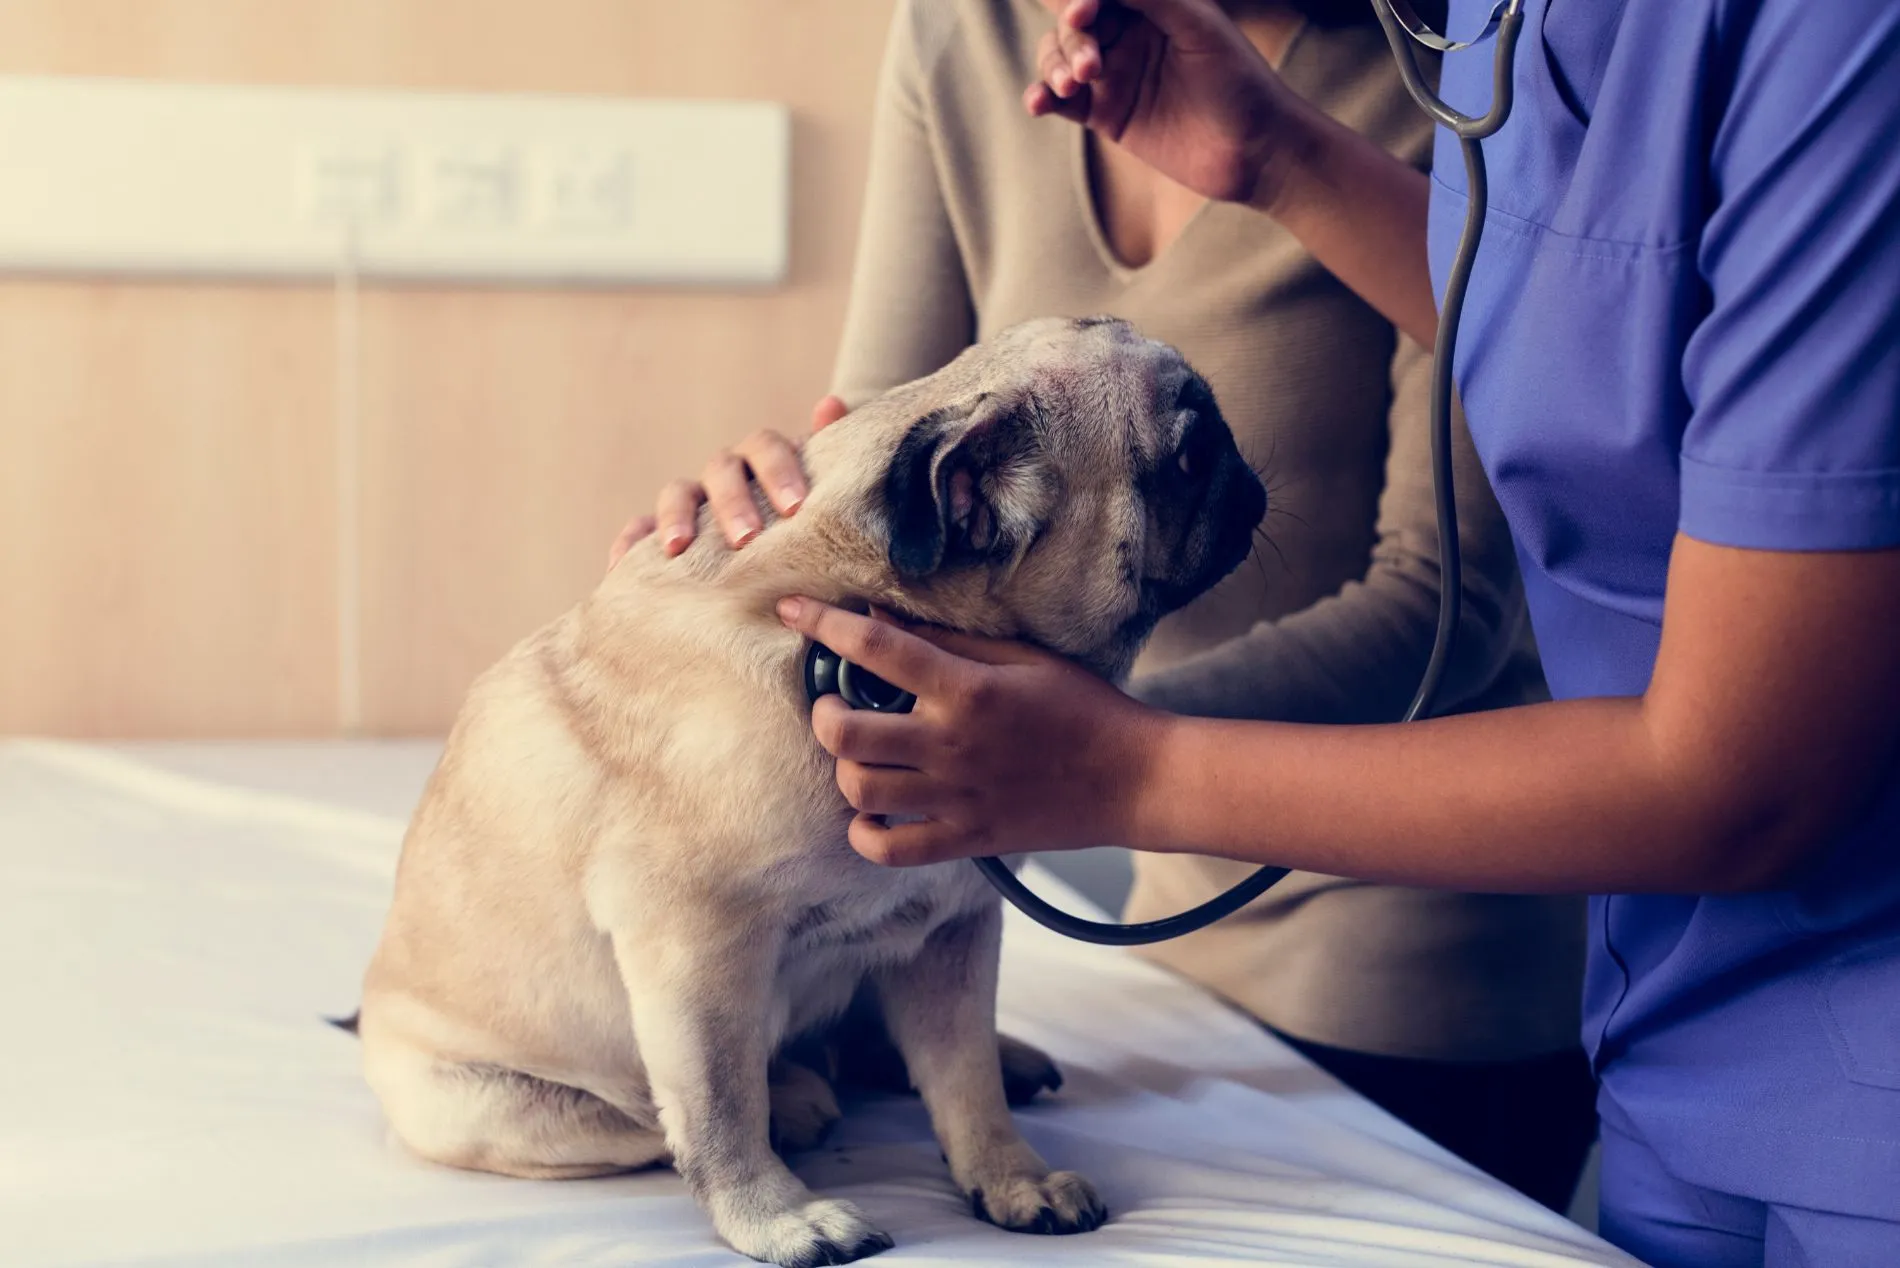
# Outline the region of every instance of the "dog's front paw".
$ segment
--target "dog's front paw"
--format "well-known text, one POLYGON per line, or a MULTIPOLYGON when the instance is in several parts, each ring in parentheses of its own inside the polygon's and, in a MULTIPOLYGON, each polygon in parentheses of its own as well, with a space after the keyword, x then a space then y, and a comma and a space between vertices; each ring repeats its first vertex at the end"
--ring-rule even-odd
POLYGON ((889 1249, 895 1244, 852 1203, 836 1200, 817 1200, 794 1210, 764 1219, 756 1227, 739 1236, 726 1234, 735 1247, 752 1258, 787 1268, 814 1268, 851 1263, 889 1249))
POLYGON ((1006 1034, 999 1036, 999 1052, 1007 1103, 1014 1108, 1028 1103, 1044 1090, 1055 1092, 1062 1086, 1062 1076, 1054 1061, 1040 1049, 1006 1034))
POLYGON ((1092 1231, 1106 1220, 1108 1211, 1090 1183, 1077 1173, 1060 1171, 1039 1179, 1028 1175, 1013 1177, 999 1184, 973 1190, 969 1196, 973 1212, 979 1218, 1008 1230, 1040 1234, 1066 1234, 1092 1231))

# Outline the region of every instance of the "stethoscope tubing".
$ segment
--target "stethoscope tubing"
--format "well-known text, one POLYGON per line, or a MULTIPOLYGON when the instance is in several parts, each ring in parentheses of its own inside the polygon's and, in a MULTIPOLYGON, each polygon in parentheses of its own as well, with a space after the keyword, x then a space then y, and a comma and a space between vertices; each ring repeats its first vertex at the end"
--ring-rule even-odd
MULTIPOLYGON (((1522 20, 1522 0, 1499 0, 1483 30, 1471 40, 1457 43, 1436 35, 1417 16, 1407 0, 1373 0, 1408 92, 1427 114, 1458 137, 1467 175, 1467 208, 1460 240, 1446 284, 1435 339, 1430 430, 1440 572, 1439 609, 1433 647, 1417 691, 1401 720, 1407 723, 1428 717, 1448 669, 1461 617, 1462 558, 1456 509, 1453 452, 1453 357, 1470 277, 1481 241, 1488 205, 1488 180, 1481 142, 1504 126, 1514 103, 1513 69, 1522 20), (1472 117, 1450 107, 1427 84, 1414 51, 1417 43, 1443 53, 1472 47, 1495 29, 1493 102, 1484 116, 1472 117)), ((972 860, 1001 895, 1037 923, 1069 938, 1102 945, 1135 946, 1170 940, 1195 932, 1243 908, 1289 874, 1289 869, 1266 865, 1215 898, 1173 916, 1135 924, 1090 920, 1059 909, 1033 893, 1000 858, 980 858, 972 860)))

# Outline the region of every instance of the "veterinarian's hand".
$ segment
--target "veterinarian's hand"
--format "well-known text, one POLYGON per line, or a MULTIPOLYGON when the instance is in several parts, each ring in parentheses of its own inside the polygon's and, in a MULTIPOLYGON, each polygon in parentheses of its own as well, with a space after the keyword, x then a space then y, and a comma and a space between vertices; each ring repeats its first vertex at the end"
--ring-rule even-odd
POLYGON ((1018 644, 939 632, 914 631, 796 597, 779 607, 784 623, 919 698, 912 712, 902 715, 854 711, 837 697, 821 698, 813 708, 813 729, 821 744, 837 758, 837 783, 858 814, 849 831, 852 846, 871 861, 903 867, 955 858, 1094 846, 1125 839, 1137 819, 1151 753, 1165 735, 1169 716, 1149 709, 1059 657, 1018 644), (884 816, 920 816, 924 821, 885 826, 884 816))
MULTIPOLYGON (((609 550, 610 571, 636 542, 663 530, 663 548, 669 557, 680 554, 695 537, 699 505, 708 502, 729 543, 736 548, 748 543, 763 529, 750 489, 755 482, 762 486, 771 505, 783 516, 795 513, 808 491, 796 443, 767 428, 722 451, 709 462, 698 481, 674 480, 662 489, 655 514, 637 516, 629 521, 609 550)), ((827 396, 814 405, 811 429, 815 432, 844 416, 848 407, 835 396, 827 396)))
POLYGON ((1089 127, 1176 182, 1214 200, 1260 202, 1263 187, 1295 154, 1291 93, 1256 48, 1214 0, 1042 0, 1057 15, 1056 28, 1044 36, 1039 47, 1039 80, 1025 91, 1023 101, 1031 116, 1055 115, 1089 127))

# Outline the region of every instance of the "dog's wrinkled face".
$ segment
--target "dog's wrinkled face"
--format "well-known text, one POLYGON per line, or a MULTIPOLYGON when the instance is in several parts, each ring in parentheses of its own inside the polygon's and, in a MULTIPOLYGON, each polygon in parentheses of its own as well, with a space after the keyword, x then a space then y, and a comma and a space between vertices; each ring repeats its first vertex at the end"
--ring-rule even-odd
POLYGON ((893 393, 878 404, 912 408, 892 419, 900 431, 873 506, 888 528, 888 564, 916 612, 993 621, 1113 679, 1124 675, 1156 621, 1213 587, 1245 558, 1266 509, 1266 490, 1243 460, 1207 385, 1172 347, 1145 338, 1118 318, 1031 320, 967 351, 937 374, 893 393))

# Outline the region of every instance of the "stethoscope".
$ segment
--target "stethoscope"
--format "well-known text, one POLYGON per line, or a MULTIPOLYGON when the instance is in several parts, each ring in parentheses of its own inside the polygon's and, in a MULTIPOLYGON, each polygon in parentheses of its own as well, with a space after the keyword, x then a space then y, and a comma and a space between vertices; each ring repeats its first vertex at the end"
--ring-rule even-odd
MULTIPOLYGON (((1440 602, 1434 645, 1419 686, 1402 720, 1408 722, 1427 716, 1446 671, 1461 614, 1461 557, 1456 514, 1452 449, 1453 352, 1471 270, 1480 243, 1488 204, 1486 171, 1480 142, 1498 131, 1512 109, 1515 50, 1522 23, 1523 0, 1497 0, 1483 28, 1468 41, 1452 41, 1433 32, 1416 14, 1408 0, 1372 0, 1408 92, 1428 115, 1459 137, 1467 175, 1468 201, 1461 237, 1446 284, 1436 338, 1431 413, 1432 460, 1440 558, 1440 602), (1419 69, 1414 43, 1444 54, 1471 48, 1495 33, 1493 106, 1477 119, 1453 109, 1431 90, 1419 69)), ((1215 898, 1175 916, 1137 924, 1094 921, 1062 911, 1034 894, 997 857, 972 860, 999 892, 1026 915, 1054 931, 1082 941, 1108 945, 1142 945, 1176 938, 1203 928, 1245 906, 1288 874, 1289 869, 1267 866, 1215 898)), ((916 698, 813 642, 804 662, 804 685, 811 700, 837 693, 853 708, 881 712, 909 712, 916 698)))

